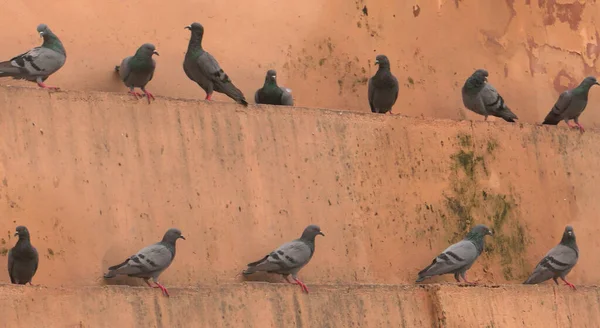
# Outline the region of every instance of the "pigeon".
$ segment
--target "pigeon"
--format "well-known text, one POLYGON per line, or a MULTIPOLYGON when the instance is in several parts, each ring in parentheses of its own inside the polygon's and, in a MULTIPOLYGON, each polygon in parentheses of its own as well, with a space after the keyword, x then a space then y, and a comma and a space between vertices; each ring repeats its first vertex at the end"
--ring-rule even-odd
POLYGON ((392 115, 392 108, 397 99, 399 90, 399 84, 397 79, 391 72, 389 59, 384 55, 376 55, 375 65, 379 65, 378 70, 374 76, 369 79, 368 86, 368 99, 371 110, 374 113, 384 113, 388 112, 392 115))
POLYGON ((555 104, 544 120, 542 124, 551 125, 557 125, 562 119, 571 128, 579 128, 581 132, 585 131, 583 126, 578 121, 579 117, 585 109, 587 104, 589 90, 594 85, 600 85, 594 76, 587 76, 576 88, 562 92, 555 104), (571 125, 568 121, 573 119, 576 125, 571 125))
POLYGON ((492 232, 486 225, 480 224, 473 227, 463 240, 450 246, 434 259, 431 264, 419 272, 416 282, 420 282, 433 276, 446 274, 450 273, 454 274, 456 281, 460 283, 459 275, 462 277, 465 283, 474 285, 475 284, 466 280, 466 272, 472 265, 484 249, 484 237, 487 235, 493 236, 492 232))
POLYGON ((32 284, 31 281, 37 270, 39 261, 38 253, 35 247, 33 247, 30 241, 30 235, 28 229, 24 226, 17 226, 15 236, 18 236, 18 240, 14 247, 8 252, 8 271, 11 283, 24 285, 27 283, 32 284))
POLYGON ((258 89, 255 94, 255 102, 258 104, 267 104, 276 105, 293 106, 293 98, 291 94, 291 90, 287 88, 277 86, 276 75, 276 71, 271 69, 267 71, 264 84, 262 88, 258 89))
POLYGON ((164 295, 168 297, 169 294, 166 288, 158 282, 158 278, 161 273, 170 266, 175 256, 176 250, 176 241, 180 238, 185 240, 180 230, 175 228, 170 228, 164 235, 162 241, 156 243, 143 248, 120 264, 115 265, 108 268, 109 272, 104 275, 104 279, 112 278, 118 275, 127 275, 131 277, 143 278, 147 285, 154 288, 160 288, 164 295), (152 286, 149 281, 149 278, 152 278, 156 286, 152 286))
POLYGON ((249 105, 248 104, 243 94, 232 82, 229 77, 220 66, 214 57, 203 49, 202 44, 204 29, 202 25, 196 22, 184 28, 191 30, 191 35, 188 47, 183 64, 184 71, 189 78, 200 86, 206 93, 206 100, 210 101, 213 91, 223 93, 237 102, 245 106, 249 105))
POLYGON ((59 70, 64 64, 66 60, 66 52, 60 40, 50 29, 46 24, 41 24, 36 28, 40 35, 44 40, 43 44, 13 58, 8 61, 0 62, 0 77, 11 77, 14 79, 21 79, 34 82, 37 82, 38 86, 45 89, 54 90, 59 90, 59 88, 47 86, 44 82, 49 76, 59 70))
POLYGON ((552 278, 558 286, 557 278, 559 278, 572 289, 576 289, 576 287, 565 279, 566 276, 572 269, 578 261, 579 252, 574 232, 572 226, 566 226, 560 243, 550 250, 539 263, 538 263, 533 272, 523 284, 538 284, 552 278))
POLYGON ((304 292, 309 293, 308 289, 306 285, 298 279, 297 274, 311 259, 315 250, 315 237, 318 235, 325 236, 318 225, 308 225, 300 238, 284 244, 260 260, 247 264, 248 268, 241 273, 245 276, 261 271, 280 274, 286 277, 287 282, 299 285, 304 292), (288 275, 291 275, 295 282, 291 282, 288 275))
POLYGON ((133 95, 136 99, 144 97, 143 95, 134 91, 135 86, 139 88, 144 92, 150 104, 150 98, 155 99, 153 95, 144 88, 148 82, 152 80, 156 65, 156 61, 151 57, 154 55, 160 56, 156 50, 154 45, 150 43, 146 43, 139 47, 135 54, 136 55, 126 57, 122 61, 120 66, 115 66, 115 70, 119 75, 126 86, 130 88, 129 94, 133 95))
POLYGON ((519 118, 506 106, 503 98, 491 84, 486 81, 489 74, 485 69, 478 69, 466 80, 462 90, 462 98, 464 106, 468 109, 478 114, 485 116, 486 122, 489 115, 501 118, 508 122, 515 122, 514 120, 519 118))

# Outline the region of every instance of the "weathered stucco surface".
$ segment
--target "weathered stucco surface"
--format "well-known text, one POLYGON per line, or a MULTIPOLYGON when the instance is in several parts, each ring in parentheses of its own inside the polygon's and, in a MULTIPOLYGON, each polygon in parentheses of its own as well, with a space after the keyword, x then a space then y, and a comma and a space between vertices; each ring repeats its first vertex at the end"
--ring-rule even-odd
MULTIPOLYGON (((344 328, 352 317, 315 303, 347 297, 347 308, 363 307, 356 313, 409 311, 394 298, 407 299, 415 313, 404 319, 400 314, 368 314, 363 326, 384 327, 406 319, 413 323, 445 321, 449 328, 463 321, 476 328, 484 319, 499 323, 519 322, 518 308, 532 307, 524 320, 534 327, 534 314, 549 326, 563 327, 564 320, 581 320, 586 327, 598 326, 596 288, 584 287, 599 282, 597 257, 599 228, 595 220, 600 206, 595 199, 600 177, 594 173, 600 164, 599 135, 593 131, 583 134, 563 128, 501 123, 419 119, 301 108, 261 107, 160 98, 150 106, 125 95, 76 91, 51 93, 30 88, 0 87, 0 131, 0 215, 4 232, 0 238, 0 281, 8 281, 5 252, 14 244, 14 226, 21 224, 28 226, 42 259, 34 283, 44 287, 0 287, 7 318, 23 317, 9 308, 23 304, 40 310, 73 305, 80 311, 53 319, 52 310, 36 314, 49 320, 91 320, 89 326, 115 312, 105 323, 123 317, 136 318, 138 299, 146 311, 172 311, 202 317, 185 307, 225 307, 247 322, 262 322, 262 316, 284 316, 284 324, 272 323, 273 327, 288 327, 296 311, 324 325, 317 313, 337 316, 330 325, 344 328), (478 289, 445 286, 451 291, 421 302, 413 300, 420 287, 383 286, 380 292, 361 294, 361 284, 413 284, 417 272, 448 244, 461 238, 467 226, 483 222, 494 228, 497 235, 487 239, 486 251, 469 272, 468 278, 487 284, 519 284, 538 261, 558 241, 566 223, 574 226, 582 256, 568 279, 581 289, 573 291, 547 283, 538 287, 508 286, 478 289), (276 285, 240 287, 238 274, 245 264, 263 256, 274 247, 299 235, 309 223, 318 223, 327 236, 318 238, 315 258, 299 274, 315 295, 299 295, 299 288, 276 285), (187 239, 178 242, 177 258, 160 279, 176 296, 169 301, 160 298, 157 290, 114 287, 103 289, 102 272, 139 248, 160 239, 166 228, 180 227, 187 239), (458 309, 451 297, 464 298, 487 314, 482 318, 476 311, 458 309), (250 303, 262 312, 251 317, 238 306, 250 303), (106 316, 90 313, 97 301, 107 305, 106 316), (195 287, 219 295, 220 301, 206 300, 205 292, 194 294, 195 287), (283 295, 284 300, 274 308, 272 295, 283 295), (26 295, 40 295, 46 300, 38 304, 26 295), (555 321, 547 321, 549 313, 555 313, 555 321), (247 287, 260 296, 248 296, 247 287), (546 307, 553 301, 558 312, 546 307)), ((144 286, 140 280, 120 279, 107 283, 144 286)), ((170 314, 164 326, 176 327, 179 319, 170 314)), ((429 281, 452 282, 450 275, 429 281)), ((201 327, 215 323, 204 317, 201 327)), ((141 326, 155 318, 136 322, 141 326)), ((277 283, 277 276, 265 279, 277 283)))
MULTIPOLYGON (((276 69, 281 83, 293 89, 297 106, 335 108, 369 111, 366 95, 366 80, 376 72, 373 63, 376 54, 385 53, 390 58, 393 71, 401 83, 400 95, 395 108, 395 113, 438 118, 482 118, 464 110, 460 96, 460 88, 474 68, 485 67, 490 71, 490 79, 523 122, 541 122, 561 91, 578 83, 587 74, 598 74, 599 34, 595 22, 600 21, 600 12, 595 1, 569 0, 516 0, 494 1, 459 0, 415 1, 353 0, 309 0, 298 2, 250 1, 206 1, 178 0, 174 2, 146 1, 68 1, 53 5, 41 0, 15 0, 5 4, 0 25, 3 45, 0 49, 0 58, 10 58, 41 42, 34 28, 41 22, 48 24, 64 42, 68 55, 65 67, 49 79, 49 83, 70 90, 126 92, 126 88, 116 79, 113 69, 126 56, 131 55, 143 42, 153 42, 159 51, 156 74, 148 89, 158 95, 202 99, 205 93, 186 77, 181 67, 190 34, 183 27, 196 20, 206 26, 205 48, 212 53, 250 101, 263 82, 265 73, 270 68, 276 69)), ((592 89, 588 110, 582 117, 583 124, 589 128, 600 125, 600 114, 595 110, 600 101, 600 89, 592 89)), ((0 79, 1 84, 23 84, 7 79, 0 79)), ((228 99, 220 94, 215 99, 228 99)))

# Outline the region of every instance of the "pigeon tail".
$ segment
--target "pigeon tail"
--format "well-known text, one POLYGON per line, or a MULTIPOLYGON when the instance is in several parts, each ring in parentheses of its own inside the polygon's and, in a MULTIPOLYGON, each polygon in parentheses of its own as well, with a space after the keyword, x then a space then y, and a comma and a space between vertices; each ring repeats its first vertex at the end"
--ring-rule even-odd
POLYGON ((515 119, 518 119, 517 115, 512 112, 508 107, 505 107, 504 110, 499 113, 501 118, 508 122, 515 122, 515 119))
POLYGON ((102 276, 106 279, 117 277, 115 276, 117 275, 116 272, 114 270, 110 270, 110 271, 102 276))
POLYGON ((22 75, 26 75, 26 72, 22 69, 18 67, 13 66, 10 61, 3 61, 5 62, 0 62, 0 77, 17 77, 22 75))
POLYGON ((231 82, 220 83, 220 81, 216 83, 215 84, 215 91, 217 91, 223 93, 238 103, 242 104, 244 106, 248 106, 248 104, 241 90, 240 90, 231 82))
POLYGON ((554 110, 556 108, 553 108, 548 114, 545 118, 542 124, 551 125, 556 125, 562 120, 561 116, 555 113, 554 110))

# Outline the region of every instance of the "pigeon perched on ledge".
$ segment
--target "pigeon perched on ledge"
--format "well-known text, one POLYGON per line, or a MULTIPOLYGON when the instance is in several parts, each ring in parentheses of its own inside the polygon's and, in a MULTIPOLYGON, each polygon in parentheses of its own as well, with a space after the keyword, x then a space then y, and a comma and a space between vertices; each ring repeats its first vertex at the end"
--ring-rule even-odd
POLYGON ((462 98, 464 106, 468 109, 478 114, 485 116, 486 122, 489 115, 501 118, 508 122, 515 122, 514 120, 519 118, 506 106, 504 100, 493 86, 486 81, 489 74, 485 69, 477 69, 465 82, 462 88, 462 98))
POLYGON ((306 285, 298 279, 297 274, 311 259, 315 250, 315 238, 318 234, 324 236, 318 225, 308 225, 300 238, 284 244, 260 260, 247 264, 248 268, 241 273, 245 276, 261 271, 271 273, 275 273, 283 275, 290 284, 298 284, 304 292, 309 293, 308 289, 306 285), (295 282, 288 281, 290 273, 295 282))
POLYGON ((564 283, 573 289, 577 289, 575 286, 566 280, 566 275, 569 274, 572 269, 578 261, 579 252, 573 228, 570 226, 566 226, 560 243, 550 250, 537 265, 531 275, 523 284, 537 284, 543 282, 552 278, 557 285, 558 285, 557 277, 566 282, 564 283))
POLYGON ((159 275, 171 265, 176 253, 176 241, 180 238, 185 240, 180 230, 175 228, 170 228, 164 235, 162 241, 148 246, 142 249, 121 263, 108 268, 109 272, 104 275, 104 279, 112 278, 118 275, 126 275, 132 277, 143 278, 147 285, 154 288, 160 288, 164 295, 168 297, 169 294, 166 288, 158 282, 159 275), (152 278, 156 286, 152 286, 148 280, 152 278))
POLYGON ((271 69, 267 71, 264 84, 262 88, 258 89, 255 94, 255 102, 258 104, 265 104, 278 105, 293 106, 293 98, 291 94, 289 89, 283 87, 279 87, 276 80, 276 71, 271 69))
POLYGON ((368 99, 371 110, 374 113, 384 113, 388 112, 392 115, 392 108, 397 99, 399 91, 399 84, 397 79, 391 72, 389 59, 384 55, 376 55, 375 65, 379 65, 378 70, 374 76, 369 79, 368 86, 368 99))
POLYGON ((432 276, 448 274, 453 274, 456 281, 460 283, 459 274, 463 279, 466 284, 476 284, 466 280, 466 272, 473 264, 482 252, 484 248, 484 237, 487 235, 493 236, 492 231, 486 226, 481 224, 473 227, 463 240, 450 246, 434 259, 431 264, 419 272, 416 282, 420 282, 432 276))
POLYGON ((562 92, 555 104, 544 120, 542 124, 549 125, 557 125, 562 119, 571 128, 579 128, 581 132, 585 131, 583 127, 578 121, 579 117, 583 112, 587 105, 589 90, 594 85, 600 85, 594 76, 587 76, 576 88, 562 92), (572 119, 575 123, 575 125, 571 125, 568 121, 572 119))
POLYGON ((0 77, 11 77, 14 79, 20 79, 35 82, 42 88, 54 90, 58 90, 58 87, 50 87, 44 84, 44 81, 63 66, 66 60, 66 52, 61 41, 50 29, 46 24, 40 24, 37 28, 38 32, 43 39, 43 44, 13 58, 7 61, 0 62, 0 77))
POLYGON ((203 49, 202 44, 204 29, 202 25, 196 22, 184 28, 191 30, 191 35, 183 66, 185 72, 188 77, 199 85, 206 93, 206 100, 210 101, 213 91, 223 93, 237 102, 245 106, 249 105, 248 104, 242 92, 234 85, 229 77, 220 66, 214 57, 203 49))
POLYGON ((155 99, 153 95, 145 89, 145 86, 152 80, 156 65, 156 61, 151 57, 154 55, 160 56, 154 45, 149 43, 146 43, 139 47, 135 54, 136 55, 126 57, 122 61, 120 66, 116 66, 115 70, 119 75, 124 84, 130 89, 129 94, 133 95, 136 99, 143 98, 141 94, 134 91, 135 86, 139 88, 144 92, 150 104, 150 98, 155 99))
POLYGON ((24 226, 17 226, 15 236, 18 236, 18 240, 14 247, 8 252, 8 273, 12 284, 24 284, 29 283, 31 286, 31 281, 37 270, 39 262, 39 257, 36 248, 32 246, 28 229, 24 226))

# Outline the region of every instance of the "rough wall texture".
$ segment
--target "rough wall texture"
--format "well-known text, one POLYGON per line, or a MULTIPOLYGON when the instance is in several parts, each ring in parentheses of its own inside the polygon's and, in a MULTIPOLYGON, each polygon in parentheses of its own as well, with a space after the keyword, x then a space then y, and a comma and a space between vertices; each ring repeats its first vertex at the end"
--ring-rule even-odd
MULTIPOLYGON (((418 1, 356 0, 308 0, 300 2, 179 0, 174 2, 132 0, 128 1, 109 0, 105 1, 71 0, 50 6, 43 0, 14 0, 4 6, 0 28, 3 44, 0 57, 7 59, 40 43, 35 30, 37 23, 46 22, 64 41, 68 55, 67 64, 48 82, 69 89, 125 92, 125 87, 116 80, 112 68, 144 42, 154 42, 162 56, 157 58, 158 69, 148 89, 159 95, 200 99, 205 94, 185 76, 181 66, 190 33, 182 28, 196 20, 206 26, 205 46, 217 59, 250 101, 257 88, 261 86, 267 69, 277 68, 280 82, 293 89, 297 105, 369 111, 366 96, 366 80, 376 72, 373 63, 376 54, 385 53, 390 57, 393 71, 401 83, 400 95, 395 111, 413 116, 423 115, 436 118, 476 118, 475 114, 464 111, 460 97, 460 88, 474 68, 485 67, 490 71, 490 79, 523 122, 541 122, 554 103, 559 92, 578 83, 587 74, 598 74, 599 34, 595 23, 600 19, 596 1, 566 0, 516 0, 494 1, 460 0, 418 1)), ((600 101, 600 90, 592 89, 589 109, 581 118, 590 127, 599 126, 600 115, 593 110, 600 101)), ((13 80, 1 79, 1 84, 17 84, 13 80)))
MULTIPOLYGON (((160 280, 167 285, 186 286, 202 283, 233 282, 246 263, 258 259, 280 243, 298 237, 306 224, 318 223, 327 235, 317 239, 317 256, 300 274, 309 283, 413 283, 417 273, 443 248, 462 237, 466 228, 475 223, 487 223, 496 230, 496 237, 487 239, 486 252, 468 275, 483 282, 521 282, 545 252, 559 241, 565 224, 573 224, 582 253, 570 277, 577 284, 598 283, 597 259, 590 255, 599 247, 596 214, 600 209, 596 197, 600 177, 593 173, 600 164, 599 135, 556 128, 476 122, 435 121, 297 108, 250 107, 245 110, 236 105, 160 99, 150 106, 122 95, 77 92, 55 93, 14 87, 0 89, 0 130, 4 132, 0 145, 0 215, 6 222, 0 244, 2 256, 15 241, 11 234, 18 223, 27 225, 42 256, 35 282, 49 286, 96 285, 108 265, 118 263, 140 247, 159 240, 168 226, 180 227, 188 240, 178 242, 178 258, 160 280)), ((0 261, 0 280, 7 281, 5 261, 0 261)), ((452 281, 451 276, 432 280, 452 281)))
POLYGON ((227 327, 335 327, 339 328, 356 327, 465 327, 556 327, 597 328, 600 320, 598 299, 600 295, 598 288, 583 287, 576 292, 567 289, 550 286, 523 287, 519 286, 463 287, 440 285, 425 288, 412 286, 372 285, 316 285, 310 295, 302 294, 298 288, 287 285, 245 284, 190 288, 171 288, 172 295, 168 300, 150 288, 107 287, 60 288, 0 286, 0 327, 22 328, 31 327, 63 328, 102 327, 192 327, 208 328, 227 327))

